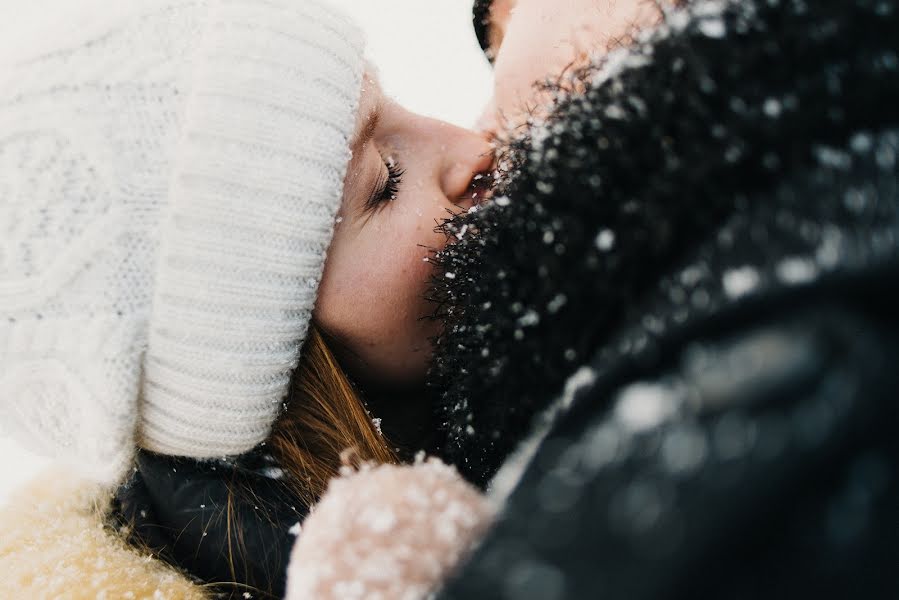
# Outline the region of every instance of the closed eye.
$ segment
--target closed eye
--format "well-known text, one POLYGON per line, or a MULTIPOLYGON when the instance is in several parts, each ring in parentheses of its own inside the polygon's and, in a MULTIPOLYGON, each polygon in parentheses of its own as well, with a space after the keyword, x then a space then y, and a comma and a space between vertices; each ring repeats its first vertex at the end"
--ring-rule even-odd
POLYGON ((399 193, 405 171, 393 157, 383 158, 384 169, 382 169, 378 184, 376 185, 365 206, 366 211, 372 211, 382 206, 387 202, 395 200, 399 193))

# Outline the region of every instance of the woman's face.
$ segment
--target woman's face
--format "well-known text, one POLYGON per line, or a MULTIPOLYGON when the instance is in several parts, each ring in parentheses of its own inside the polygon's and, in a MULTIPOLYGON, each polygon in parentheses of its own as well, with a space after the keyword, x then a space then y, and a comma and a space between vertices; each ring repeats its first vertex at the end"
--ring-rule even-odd
POLYGON ((437 223, 448 216, 448 211, 467 210, 473 203, 469 188, 474 176, 491 168, 492 156, 490 145, 480 136, 445 123, 411 113, 383 95, 374 76, 365 75, 350 162, 345 180, 343 201, 326 262, 314 316, 318 325, 337 341, 334 349, 349 372, 364 384, 407 385, 422 381, 431 355, 430 338, 439 333, 439 322, 426 318, 434 312, 434 306, 424 299, 432 269, 427 260, 430 249, 444 246, 445 236, 434 231, 437 223))
POLYGON ((494 61, 494 96, 478 123, 481 129, 492 132, 519 125, 546 101, 534 90, 534 83, 557 78, 567 68, 584 64, 591 55, 595 56, 629 40, 635 32, 654 25, 659 21, 661 13, 655 0, 494 0, 489 12, 488 38, 494 61))

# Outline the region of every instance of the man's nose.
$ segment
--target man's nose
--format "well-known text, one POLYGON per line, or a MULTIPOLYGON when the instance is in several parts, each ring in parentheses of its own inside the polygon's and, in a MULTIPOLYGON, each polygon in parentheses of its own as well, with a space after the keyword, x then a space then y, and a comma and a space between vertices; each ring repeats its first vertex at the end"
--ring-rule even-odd
POLYGON ((497 135, 499 124, 496 111, 496 96, 492 96, 485 106, 475 124, 475 130, 487 136, 491 137, 497 135))

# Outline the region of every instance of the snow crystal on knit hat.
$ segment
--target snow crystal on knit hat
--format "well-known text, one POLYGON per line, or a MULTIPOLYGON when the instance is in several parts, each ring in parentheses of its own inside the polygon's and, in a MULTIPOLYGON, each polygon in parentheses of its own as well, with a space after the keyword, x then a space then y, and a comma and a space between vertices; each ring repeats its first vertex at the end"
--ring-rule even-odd
POLYGON ((78 463, 101 480, 116 481, 128 466, 136 445, 161 453, 203 458, 244 453, 264 440, 280 410, 306 334, 340 200, 363 73, 361 31, 326 1, 228 0, 206 2, 131 0, 123 3, 78 3, 78 11, 37 6, 35 35, 0 62, 0 425, 35 451, 78 463))

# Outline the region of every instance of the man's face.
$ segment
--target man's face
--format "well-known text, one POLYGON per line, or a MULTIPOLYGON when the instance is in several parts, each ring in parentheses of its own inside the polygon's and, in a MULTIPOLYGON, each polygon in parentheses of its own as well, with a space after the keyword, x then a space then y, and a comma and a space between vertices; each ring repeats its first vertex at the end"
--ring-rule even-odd
POLYGON ((628 43, 635 32, 657 24, 662 14, 655 0, 494 0, 488 14, 487 37, 490 51, 494 57, 494 96, 482 115, 478 126, 485 131, 495 133, 521 125, 531 113, 539 115, 546 101, 534 87, 534 83, 558 79, 565 71, 585 64, 590 58, 599 56, 619 45, 628 43))

